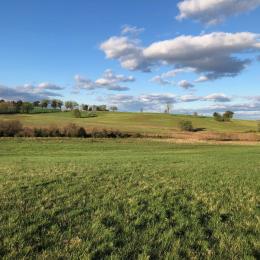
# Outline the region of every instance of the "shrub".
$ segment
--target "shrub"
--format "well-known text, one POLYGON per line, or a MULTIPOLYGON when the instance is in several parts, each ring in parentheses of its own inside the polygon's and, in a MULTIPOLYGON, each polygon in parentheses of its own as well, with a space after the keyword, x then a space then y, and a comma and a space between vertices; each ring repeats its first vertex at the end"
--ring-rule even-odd
POLYGON ((20 121, 16 120, 11 120, 13 121, 0 121, 0 136, 7 137, 13 137, 19 134, 23 129, 23 127, 20 121))
POLYGON ((216 112, 214 112, 213 116, 215 120, 220 122, 223 121, 224 121, 222 115, 216 112))
POLYGON ((86 138, 87 136, 86 130, 82 127, 81 126, 78 130, 78 137, 82 138, 86 138))
POLYGON ((49 136, 49 132, 48 129, 40 128, 34 128, 34 137, 47 137, 49 136))
POLYGON ((63 135, 62 131, 58 128, 56 127, 50 127, 48 130, 48 136, 51 137, 62 137, 63 135))
POLYGON ((188 120, 183 120, 181 121, 180 121, 179 125, 181 130, 184 131, 193 131, 193 129, 192 122, 188 120))
POLYGON ((33 129, 26 127, 20 132, 19 132, 17 136, 20 137, 32 137, 36 136, 34 134, 34 129, 33 129))
POLYGON ((81 111, 80 113, 79 109, 74 109, 73 112, 73 116, 76 118, 81 118, 81 111))
POLYGON ((18 121, 0 121, 0 137, 16 137, 14 136, 21 137, 66 137, 85 138, 89 137, 96 138, 119 138, 138 137, 142 137, 142 135, 137 133, 138 134, 133 134, 117 131, 119 130, 94 130, 88 134, 84 128, 72 123, 66 126, 62 129, 58 128, 54 126, 47 128, 31 128, 25 127, 23 128, 22 124, 18 121))
POLYGON ((124 138, 131 137, 131 134, 118 131, 119 130, 105 130, 107 129, 99 130, 93 129, 91 133, 91 137, 94 138, 124 138))
POLYGON ((81 138, 87 137, 87 134, 84 128, 82 127, 80 127, 74 124, 70 124, 65 127, 63 132, 64 136, 69 137, 83 137, 81 138))

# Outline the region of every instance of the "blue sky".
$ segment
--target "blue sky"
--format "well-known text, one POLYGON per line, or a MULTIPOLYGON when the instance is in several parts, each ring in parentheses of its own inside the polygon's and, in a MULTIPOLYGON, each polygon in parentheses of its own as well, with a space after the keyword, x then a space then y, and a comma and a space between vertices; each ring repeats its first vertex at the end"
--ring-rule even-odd
POLYGON ((259 70, 260 42, 259 30, 260 18, 260 0, 228 0, 224 1, 208 0, 206 5, 204 0, 168 1, 143 0, 119 1, 47 0, 8 0, 0 4, 0 98, 9 99, 39 99, 45 97, 67 100, 75 100, 81 103, 117 105, 122 111, 126 110, 137 111, 142 108, 146 111, 162 112, 166 103, 173 103, 176 113, 190 113, 197 111, 204 114, 231 109, 235 111, 238 117, 260 118, 260 92, 259 88, 260 76, 259 70), (195 80, 204 76, 204 81, 199 83, 195 80), (202 56, 194 58, 194 53, 202 56))

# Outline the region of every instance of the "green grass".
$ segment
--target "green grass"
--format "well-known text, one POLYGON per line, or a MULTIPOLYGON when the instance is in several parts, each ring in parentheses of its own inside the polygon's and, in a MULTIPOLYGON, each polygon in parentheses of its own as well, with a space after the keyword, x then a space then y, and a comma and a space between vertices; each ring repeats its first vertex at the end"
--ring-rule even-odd
POLYGON ((150 113, 128 113, 98 112, 98 116, 93 118, 73 118, 72 113, 68 112, 61 112, 59 113, 38 114, 32 115, 23 115, 19 114, 15 115, 0 115, 0 120, 19 119, 25 126, 42 127, 47 127, 51 125, 63 126, 69 123, 75 123, 90 129, 95 128, 110 128, 123 131, 134 132, 149 134, 157 134, 168 135, 179 130, 179 122, 183 120, 191 120, 195 128, 205 128, 206 131, 227 132, 239 132, 254 131, 257 129, 257 125, 256 121, 236 120, 232 120, 232 122, 218 122, 209 117, 199 117, 180 115, 174 115, 150 113))
POLYGON ((57 259, 101 259, 106 257, 110 259, 197 259, 259 259, 260 251, 259 245, 260 225, 259 221, 260 161, 260 146, 214 145, 184 145, 142 140, 102 140, 58 139, 0 139, 0 258, 7 259, 34 258, 57 259))

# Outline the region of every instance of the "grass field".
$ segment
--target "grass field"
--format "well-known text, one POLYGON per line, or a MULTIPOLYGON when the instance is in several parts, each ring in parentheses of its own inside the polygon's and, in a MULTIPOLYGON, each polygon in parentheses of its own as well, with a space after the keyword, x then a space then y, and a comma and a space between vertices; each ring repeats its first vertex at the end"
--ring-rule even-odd
MULTIPOLYGON (((110 259, 228 259, 259 259, 260 255, 259 237, 260 233, 260 146, 174 144, 163 142, 143 140, 125 140, 37 139, 17 139, 0 139, 0 258, 6 259, 29 258, 62 259, 101 259, 106 257, 110 259)), ((33 116, 27 116, 23 122, 41 122, 33 116)), ((119 116, 112 114, 106 114, 99 117, 100 122, 108 117, 119 116)), ((169 127, 172 116, 165 116, 165 124, 169 127)), ((48 115, 50 121, 53 115, 48 115)))
POLYGON ((255 121, 243 120, 232 120, 232 122, 218 122, 209 117, 199 117, 180 115, 174 115, 150 113, 128 113, 98 112, 98 117, 88 118, 73 118, 72 113, 70 112, 62 112, 58 113, 38 114, 29 115, 24 114, 8 115, 0 115, 0 120, 19 119, 25 126, 34 127, 47 127, 51 125, 63 126, 69 123, 75 123, 89 129, 97 128, 98 129, 115 129, 123 131, 134 132, 145 134, 153 134, 170 135, 175 131, 179 131, 179 122, 182 120, 191 120, 195 128, 205 128, 205 131, 226 132, 240 132, 255 131, 257 128, 257 124, 255 121))

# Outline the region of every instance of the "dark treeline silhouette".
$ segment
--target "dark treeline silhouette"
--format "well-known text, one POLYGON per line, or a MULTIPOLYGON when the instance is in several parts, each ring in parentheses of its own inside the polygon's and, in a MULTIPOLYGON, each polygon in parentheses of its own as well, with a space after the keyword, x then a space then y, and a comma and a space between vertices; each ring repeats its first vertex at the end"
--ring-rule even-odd
MULTIPOLYGON (((67 101, 63 102, 62 100, 56 99, 48 100, 50 99, 44 99, 40 101, 38 100, 33 102, 21 101, 23 100, 16 101, 12 101, 0 100, 0 114, 6 114, 27 113, 25 114, 32 113, 44 113, 57 112, 62 111, 62 107, 66 111, 71 111, 75 109, 78 109, 82 111, 90 111, 94 112, 99 111, 109 111, 109 110, 106 105, 89 105, 85 104, 79 105, 77 102, 73 101, 67 101)), ((110 110, 114 112, 118 110, 117 107, 113 106, 110 110)))
POLYGON ((120 138, 137 137, 141 137, 141 134, 135 133, 133 134, 116 130, 108 130, 104 129, 102 130, 98 130, 94 129, 87 132, 85 128, 72 123, 69 124, 64 127, 56 127, 54 126, 46 128, 42 128, 36 127, 38 128, 23 127, 22 123, 18 120, 11 120, 9 121, 0 121, 0 137, 60 137, 95 138, 120 138))

